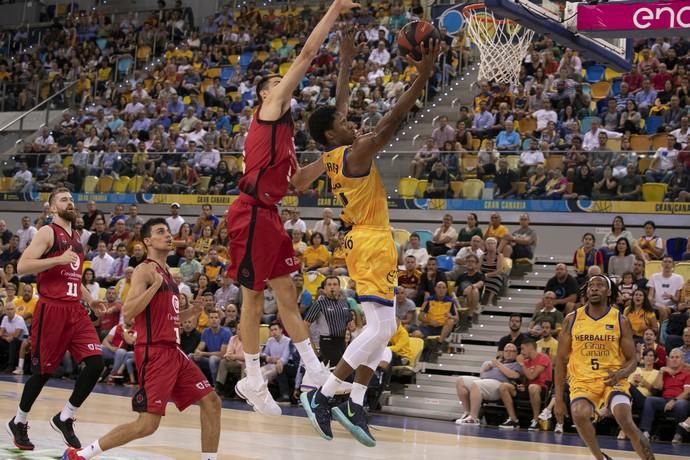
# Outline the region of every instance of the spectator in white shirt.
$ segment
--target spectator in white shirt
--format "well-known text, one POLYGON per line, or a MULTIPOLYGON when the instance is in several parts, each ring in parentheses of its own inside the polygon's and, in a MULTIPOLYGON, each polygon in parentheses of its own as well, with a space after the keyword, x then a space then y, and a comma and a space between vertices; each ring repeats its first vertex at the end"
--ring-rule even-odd
POLYGON ((404 83, 399 80, 399 72, 393 72, 391 76, 391 80, 386 84, 384 88, 386 100, 396 100, 403 93, 404 89, 404 83))
POLYGON ((599 133, 603 132, 607 134, 608 138, 620 138, 624 134, 613 131, 607 130, 601 127, 601 122, 598 118, 592 119, 590 130, 584 135, 583 140, 583 149, 586 151, 592 151, 599 148, 600 144, 599 139, 599 133))
POLYGON ((661 182, 666 180, 666 176, 670 174, 674 167, 674 163, 678 155, 678 151, 675 147, 676 139, 670 132, 667 136, 667 146, 659 148, 654 155, 652 162, 645 174, 647 181, 652 182, 661 182))
POLYGON ((369 66, 370 70, 367 75, 367 78, 369 85, 375 85, 377 77, 383 78, 384 74, 383 69, 379 67, 379 66, 376 62, 370 61, 369 66))
POLYGON ((194 130, 185 135, 185 139, 189 142, 192 141, 199 145, 203 142, 204 138, 207 133, 207 131, 203 129, 203 124, 200 120, 194 124, 194 130))
POLYGON ((673 273, 674 265, 673 257, 667 255, 662 260, 662 271, 652 275, 647 284, 649 291, 648 295, 650 302, 655 309, 659 311, 659 319, 661 323, 676 309, 679 302, 680 292, 684 284, 684 280, 681 275, 673 273))
POLYGON ((208 144, 204 144, 204 148, 202 152, 197 152, 194 158, 195 169, 203 175, 212 175, 215 171, 221 159, 219 151, 208 144))
POLYGON ((13 177, 14 181, 14 187, 15 191, 19 192, 24 193, 30 192, 32 187, 33 181, 33 177, 32 172, 28 170, 28 166, 26 162, 23 161, 19 163, 19 169, 13 177))
POLYGON ((383 41, 379 41, 378 47, 371 52, 369 57, 369 61, 377 64, 382 67, 385 67, 390 61, 390 54, 386 48, 386 43, 383 41))
POLYGON ((429 255, 427 249, 421 247, 421 243, 419 235, 416 233, 412 233, 409 238, 409 247, 405 251, 404 256, 406 257, 411 255, 415 257, 418 267, 425 267, 428 261, 429 255))
POLYGON ((302 234, 306 234, 307 228, 306 224, 300 217, 300 211, 296 209, 292 209, 294 210, 290 210, 290 219, 284 223, 284 227, 286 231, 295 229, 299 230, 302 234))
POLYGON ((97 255, 92 260, 92 268, 95 274, 97 282, 101 285, 107 284, 107 279, 110 274, 114 260, 107 252, 107 244, 103 241, 99 241, 97 247, 97 255))
POLYGON ((455 142, 455 129, 448 125, 448 117, 444 115, 439 117, 439 126, 432 131, 432 137, 434 141, 435 146, 440 149, 444 146, 445 142, 455 142))
POLYGON ((140 112, 145 110, 145 106, 140 102, 139 98, 135 94, 132 98, 132 101, 127 104, 124 109, 124 112, 128 114, 136 115, 140 112))
POLYGON ((19 357, 19 350, 22 342, 21 337, 28 335, 27 326, 22 316, 16 314, 16 306, 10 301, 5 307, 5 315, 0 323, 0 354, 7 356, 7 363, 0 363, 0 367, 5 368, 10 368, 14 369, 19 357))
POLYGON ((180 207, 179 203, 173 202, 170 206, 171 215, 166 218, 166 222, 170 229, 171 235, 178 235, 180 228, 185 221, 184 218, 179 215, 179 211, 180 207))
POLYGON ((37 232, 36 227, 31 224, 31 219, 27 216, 23 216, 21 222, 22 227, 18 230, 17 230, 16 234, 19 238, 18 251, 23 252, 29 244, 37 232))
POLYGON ((49 151, 51 145, 55 144, 55 141, 48 128, 44 126, 41 131, 41 133, 34 141, 34 150, 41 152, 45 152, 49 151))
POLYGON ((457 231, 453 226, 453 220, 450 214, 443 215, 442 224, 434 232, 431 240, 426 243, 427 250, 431 256, 443 255, 453 248, 457 240, 458 235, 457 231))
POLYGON ((687 116, 683 116, 680 121, 680 127, 670 132, 671 135, 673 135, 677 143, 681 145, 681 148, 686 148, 688 144, 688 135, 690 131, 689 128, 689 120, 687 116))
POLYGON ((536 111, 531 116, 537 120, 536 132, 542 132, 547 126, 549 121, 552 121, 555 125, 558 121, 558 114, 552 108, 551 101, 547 99, 543 101, 542 108, 536 111))
POLYGON ((424 146, 419 149, 411 163, 410 168, 410 174, 415 178, 420 178, 423 173, 430 171, 433 164, 439 156, 439 150, 436 146, 433 137, 428 137, 424 146))
POLYGON ((521 176, 530 176, 538 165, 544 165, 545 159, 542 151, 538 150, 537 145, 537 140, 534 138, 530 138, 529 143, 529 148, 521 153, 519 163, 521 170, 521 176))
POLYGON ((323 219, 319 221, 314 225, 313 232, 317 232, 324 236, 324 243, 327 244, 333 239, 337 239, 338 235, 338 225, 333 219, 333 211, 329 208, 324 208, 322 215, 323 219))

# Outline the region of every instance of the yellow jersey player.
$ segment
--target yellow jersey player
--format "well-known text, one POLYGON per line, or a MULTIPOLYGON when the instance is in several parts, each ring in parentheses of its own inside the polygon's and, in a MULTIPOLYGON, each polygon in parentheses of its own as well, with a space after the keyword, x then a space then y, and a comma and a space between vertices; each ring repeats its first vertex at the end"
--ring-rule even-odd
POLYGON ((325 439, 332 439, 331 418, 335 418, 363 444, 372 448, 376 442, 369 430, 363 406, 367 385, 380 361, 389 339, 396 331, 394 292, 397 280, 397 255, 389 223, 386 192, 373 158, 389 142, 398 127, 423 91, 434 70, 435 57, 439 54, 439 42, 433 43, 423 49, 421 61, 408 60, 417 69, 418 75, 415 81, 370 133, 358 136, 347 119, 348 87, 350 69, 355 52, 353 31, 346 31, 341 42, 341 59, 336 92, 336 106, 323 106, 316 109, 309 118, 308 125, 311 136, 327 148, 322 158, 334 192, 339 199, 343 208, 340 218, 346 226, 351 227, 345 238, 346 262, 350 276, 356 283, 357 291, 365 313, 367 326, 348 347, 334 371, 322 387, 302 394, 301 401, 316 431, 325 439), (356 370, 350 397, 347 401, 331 410, 328 402, 341 382, 356 370))
POLYGON ((610 279, 602 275, 595 275, 588 280, 587 291, 588 303, 571 313, 565 318, 559 340, 555 376, 555 414, 561 421, 565 415, 564 388, 567 370, 570 392, 570 407, 573 420, 580 436, 597 460, 611 459, 600 450, 592 420, 595 411, 601 407, 608 407, 624 433, 629 437, 635 450, 642 460, 655 459, 649 443, 632 420, 631 402, 627 377, 634 372, 637 366, 637 358, 630 325, 620 311, 609 304, 612 287, 610 279))

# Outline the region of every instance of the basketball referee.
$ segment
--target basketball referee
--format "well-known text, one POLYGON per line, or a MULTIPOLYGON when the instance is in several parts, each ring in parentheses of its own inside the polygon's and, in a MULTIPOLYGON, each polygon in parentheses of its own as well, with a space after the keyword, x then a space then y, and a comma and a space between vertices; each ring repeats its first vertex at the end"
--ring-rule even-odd
POLYGON ((304 319, 308 326, 316 322, 319 331, 320 339, 319 343, 321 362, 331 366, 337 364, 342 357, 346 347, 345 338, 348 323, 351 319, 350 306, 341 292, 339 279, 335 276, 330 276, 324 280, 323 290, 324 295, 318 298, 307 311, 304 319))

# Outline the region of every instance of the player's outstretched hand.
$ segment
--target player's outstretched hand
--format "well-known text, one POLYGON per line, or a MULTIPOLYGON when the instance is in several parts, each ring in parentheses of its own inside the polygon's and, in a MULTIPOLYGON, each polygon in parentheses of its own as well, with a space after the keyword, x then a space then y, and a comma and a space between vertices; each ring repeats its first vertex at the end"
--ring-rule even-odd
POLYGON ((350 27, 342 31, 342 34, 340 48, 340 53, 341 59, 350 59, 354 57, 355 51, 355 30, 350 27))
POLYGON ((350 0, 336 0, 336 4, 338 5, 340 13, 345 12, 355 8, 359 8, 362 6, 358 3, 354 2, 350 0))
POLYGON ((433 74, 436 59, 440 53, 441 47, 441 40, 430 39, 428 46, 420 43, 420 48, 422 53, 422 57, 419 61, 415 61, 410 54, 406 55, 406 59, 408 63, 416 67, 419 73, 419 77, 425 79, 430 78, 433 74))
POLYGON ((102 300, 98 299, 93 299, 89 304, 90 307, 94 313, 98 316, 100 316, 106 313, 106 306, 104 302, 102 300))
POLYGON ((63 252, 63 254, 59 256, 60 265, 65 265, 69 264, 73 265, 78 263, 79 257, 76 252, 75 253, 70 245, 70 248, 63 252))

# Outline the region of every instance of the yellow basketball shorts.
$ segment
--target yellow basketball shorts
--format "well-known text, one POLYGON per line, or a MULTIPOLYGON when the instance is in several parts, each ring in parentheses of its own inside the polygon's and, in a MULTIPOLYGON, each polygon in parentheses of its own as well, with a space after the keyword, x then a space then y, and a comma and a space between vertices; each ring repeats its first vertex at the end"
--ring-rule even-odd
POLYGON ((368 301, 388 306, 393 306, 395 291, 397 284, 397 253, 390 229, 375 228, 363 226, 357 226, 348 232, 345 238, 346 260, 349 276, 356 282, 356 291, 361 302, 368 301))
POLYGON ((569 382, 570 390, 570 398, 571 404, 578 399, 584 399, 590 402, 595 410, 609 406, 612 397, 618 394, 624 395, 630 397, 630 383, 624 379, 612 386, 605 384, 603 377, 601 380, 591 381, 593 380, 581 381, 573 380, 569 382))

